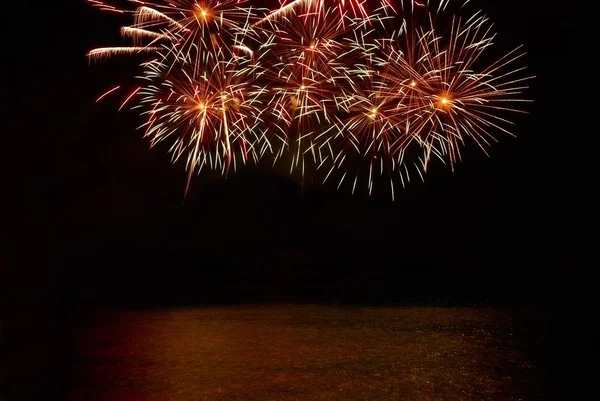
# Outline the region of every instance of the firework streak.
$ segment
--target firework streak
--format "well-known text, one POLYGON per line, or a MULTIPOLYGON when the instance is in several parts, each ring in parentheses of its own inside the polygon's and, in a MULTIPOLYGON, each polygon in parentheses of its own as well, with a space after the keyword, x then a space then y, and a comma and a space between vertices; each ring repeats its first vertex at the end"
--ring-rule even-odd
MULTIPOLYGON (((522 97, 531 77, 524 74, 525 68, 519 64, 525 54, 518 48, 488 62, 486 49, 492 45, 495 37, 490 20, 479 11, 466 13, 468 1, 456 7, 448 1, 379 0, 377 4, 361 0, 293 0, 274 9, 256 8, 247 0, 184 0, 122 1, 122 7, 97 0, 88 0, 94 6, 114 13, 131 15, 133 24, 121 28, 122 36, 132 40, 132 46, 97 48, 87 54, 92 62, 120 55, 145 54, 147 58, 142 64, 141 84, 129 93, 120 107, 130 104, 144 117, 143 128, 152 145, 163 141, 170 144, 173 161, 185 160, 187 172, 186 194, 193 176, 206 167, 225 175, 249 161, 256 164, 260 159, 288 163, 291 172, 319 172, 323 182, 335 178, 338 187, 347 181, 354 192, 358 182, 365 179, 370 194, 378 176, 388 180, 394 198, 394 180, 404 186, 414 173, 421 178, 433 158, 454 167, 461 159, 461 150, 469 141, 485 151, 499 133, 512 135, 510 116, 526 112, 523 106, 530 101, 522 97)), ((98 101, 121 90, 121 84, 99 96, 98 101)))

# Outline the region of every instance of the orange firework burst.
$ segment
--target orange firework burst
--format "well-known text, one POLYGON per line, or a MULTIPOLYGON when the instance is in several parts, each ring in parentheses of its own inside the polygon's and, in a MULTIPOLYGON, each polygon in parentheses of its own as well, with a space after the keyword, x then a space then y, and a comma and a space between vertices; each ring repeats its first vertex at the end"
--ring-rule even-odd
MULTIPOLYGON (((230 47, 235 46, 243 48, 239 38, 247 35, 250 25, 257 19, 254 8, 248 6, 248 0, 176 0, 150 1, 130 0, 138 7, 134 10, 118 10, 122 13, 130 13, 134 15, 134 23, 121 29, 122 36, 134 39, 134 45, 127 47, 106 47, 94 49, 88 53, 89 57, 94 60, 121 54, 130 54, 142 52, 153 52, 165 48, 175 53, 176 58, 186 54, 192 50, 199 57, 207 57, 203 50, 211 51, 212 47, 210 42, 218 42, 220 46, 230 47)), ((117 10, 114 6, 109 6, 99 0, 87 0, 104 10, 117 10)))
POLYGON ((234 57, 219 49, 212 58, 200 68, 184 60, 177 60, 174 67, 164 62, 165 58, 148 62, 142 78, 149 83, 141 89, 139 104, 134 107, 144 110, 140 113, 148 119, 142 126, 146 132, 145 136, 150 137, 152 145, 165 140, 172 140, 171 150, 174 162, 183 156, 187 156, 186 166, 188 171, 187 192, 192 175, 206 166, 212 169, 217 169, 226 174, 231 165, 235 169, 239 160, 243 163, 250 159, 256 160, 256 153, 253 145, 256 141, 255 130, 257 108, 247 96, 249 89, 249 80, 247 75, 252 73, 248 59, 234 57))
MULTIPOLYGON (((380 77, 378 61, 369 59, 353 66, 344 65, 336 68, 340 78, 347 80, 347 86, 336 92, 336 102, 337 110, 333 113, 332 124, 310 134, 313 145, 309 151, 318 156, 319 167, 327 170, 324 180, 328 179, 335 169, 342 172, 338 185, 338 189, 350 173, 349 166, 358 161, 359 169, 352 180, 352 192, 355 190, 362 164, 366 164, 368 172, 368 182, 369 194, 373 190, 374 176, 398 171, 403 184, 408 177, 408 169, 406 161, 406 151, 416 139, 406 129, 405 106, 395 96, 391 96, 386 84, 380 77)), ((394 180, 390 180, 391 190, 394 197, 394 180)), ((419 173, 422 166, 413 163, 419 173)))
POLYGON ((477 68, 484 50, 490 46, 495 36, 486 17, 476 15, 463 22, 459 17, 453 18, 448 36, 437 35, 431 16, 426 27, 404 30, 384 51, 385 67, 382 75, 386 84, 388 95, 397 97, 399 103, 403 104, 407 130, 420 141, 425 150, 425 168, 431 155, 447 155, 452 166, 461 159, 461 149, 467 139, 473 140, 485 153, 491 141, 496 141, 494 131, 500 131, 512 135, 508 129, 512 123, 506 119, 506 113, 525 113, 518 105, 530 101, 521 98, 530 77, 521 75, 524 67, 512 65, 525 55, 517 48, 482 69, 477 68))
MULTIPOLYGON (((511 134, 509 113, 524 113, 522 105, 529 101, 522 98, 529 77, 522 74, 524 68, 515 64, 525 55, 519 48, 494 61, 486 63, 482 56, 496 38, 488 19, 478 12, 470 17, 452 17, 445 31, 438 28, 437 17, 448 10, 449 0, 400 0, 399 16, 389 0, 381 0, 375 11, 367 12, 364 0, 294 0, 268 13, 251 7, 248 0, 129 0, 138 8, 129 11, 110 6, 100 0, 88 0, 95 6, 107 11, 134 14, 134 24, 122 28, 123 35, 134 39, 133 46, 94 49, 88 54, 91 60, 113 55, 152 52, 159 57, 144 64, 144 86, 132 90, 121 107, 134 98, 146 121, 143 125, 153 144, 170 139, 174 161, 187 156, 187 193, 192 175, 206 166, 226 174, 230 168, 272 152, 275 162, 287 151, 291 156, 290 169, 300 167, 303 175, 307 164, 325 172, 324 181, 335 171, 341 172, 338 188, 350 173, 353 193, 361 171, 367 170, 369 194, 373 189, 375 175, 399 173, 403 186, 409 178, 409 170, 416 169, 421 179, 431 159, 435 157, 454 166, 461 158, 462 147, 470 140, 484 150, 493 142, 498 131, 511 134), (390 21, 400 21, 390 34, 390 21)), ((99 97, 98 101, 121 88, 115 86, 99 97)), ((394 179, 389 183, 394 197, 394 179)))
POLYGON ((336 40, 346 32, 348 24, 344 24, 344 16, 340 16, 334 9, 322 9, 318 11, 309 7, 297 7, 276 19, 270 20, 261 27, 260 32, 262 38, 260 51, 265 53, 265 76, 269 90, 264 94, 269 97, 267 101, 269 106, 265 111, 275 117, 272 125, 274 134, 280 138, 281 148, 276 154, 276 159, 285 148, 293 151, 291 167, 295 167, 302 163, 302 155, 307 146, 301 139, 304 132, 317 124, 326 124, 330 122, 328 112, 334 101, 336 92, 342 83, 335 80, 331 62, 340 53, 345 51, 343 45, 336 40))
MULTIPOLYGON (((469 138, 484 150, 495 139, 494 130, 510 134, 508 127, 513 124, 507 119, 507 113, 525 113, 519 105, 530 101, 521 98, 530 77, 521 75, 524 67, 512 65, 525 55, 516 49, 481 69, 482 53, 491 45, 494 38, 488 19, 477 14, 463 22, 460 18, 453 18, 447 36, 437 35, 432 13, 426 13, 421 25, 408 29, 406 18, 398 32, 388 39, 355 39, 352 47, 360 58, 352 63, 347 61, 335 67, 349 84, 338 89, 335 104, 339 110, 330 113, 332 120, 330 126, 306 134, 312 145, 309 150, 318 156, 321 168, 327 166, 326 180, 336 168, 343 172, 338 188, 347 176, 353 159, 368 166, 368 189, 372 192, 374 172, 391 173, 394 169, 399 173, 403 185, 410 179, 409 170, 414 168, 422 179, 432 156, 449 163, 452 167, 461 159, 461 149, 469 138)), ((356 173, 352 187, 354 191, 358 177, 356 173)), ((438 9, 444 9, 447 3, 441 2, 438 9)), ((394 184, 392 179, 390 186, 394 198, 394 184)))

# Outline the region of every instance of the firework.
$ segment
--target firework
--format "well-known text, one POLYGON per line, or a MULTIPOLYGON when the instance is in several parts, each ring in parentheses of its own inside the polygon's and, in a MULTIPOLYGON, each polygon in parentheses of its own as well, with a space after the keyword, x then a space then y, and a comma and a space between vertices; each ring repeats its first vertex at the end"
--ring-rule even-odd
POLYGON ((147 121, 142 126, 147 137, 151 138, 152 145, 167 140, 173 144, 170 148, 174 162, 185 156, 188 173, 186 188, 187 193, 192 175, 205 167, 221 171, 224 176, 231 167, 236 168, 238 163, 256 159, 256 153, 254 148, 257 107, 247 97, 249 82, 248 76, 252 74, 251 63, 239 55, 235 57, 220 48, 200 67, 184 59, 177 60, 175 64, 165 56, 147 63, 142 79, 148 82, 139 92, 139 103, 132 109, 139 109, 147 121))
MULTIPOLYGON (((417 140, 406 127, 406 106, 389 90, 379 71, 382 63, 373 53, 380 47, 375 42, 367 47, 364 43, 352 46, 361 57, 360 61, 353 64, 349 63, 335 67, 340 80, 345 80, 347 84, 340 87, 335 96, 336 111, 332 113, 332 123, 308 134, 311 139, 312 146, 309 150, 318 161, 317 168, 326 170, 324 181, 328 179, 336 169, 342 172, 338 185, 338 189, 348 176, 354 174, 351 180, 353 193, 363 165, 368 172, 368 183, 369 193, 373 191, 374 175, 390 174, 396 170, 400 173, 402 184, 409 178, 405 155, 408 148, 417 140), (350 170, 352 165, 358 165, 358 170, 353 174, 350 170)), ((393 197, 394 191, 393 180, 389 180, 393 197)))
MULTIPOLYGON (((288 3, 282 3, 278 9, 274 10, 256 22, 255 25, 259 26, 268 22, 291 16, 299 9, 303 9, 305 13, 317 12, 321 12, 325 9, 333 8, 339 11, 340 16, 344 17, 348 15, 354 18, 364 18, 369 19, 373 16, 368 11, 365 5, 366 0, 293 0, 288 3)), ((387 0, 383 0, 384 4, 389 4, 387 0)))
POLYGON ((209 0, 129 1, 138 7, 133 10, 122 10, 96 0, 89 0, 94 5, 104 10, 115 10, 121 13, 128 13, 133 15, 134 21, 132 25, 123 27, 121 31, 122 35, 133 40, 134 44, 128 47, 106 47, 94 49, 88 53, 88 57, 95 60, 121 54, 130 54, 144 52, 170 51, 174 53, 174 59, 181 57, 189 57, 190 50, 194 52, 198 58, 209 57, 206 53, 211 51, 216 41, 220 47, 243 47, 240 39, 246 36, 251 25, 257 18, 256 14, 258 10, 249 7, 247 0, 209 0))
POLYGON ((385 60, 382 76, 389 96, 395 96, 403 106, 407 130, 413 137, 417 137, 424 149, 425 168, 432 155, 448 157, 449 163, 453 167, 461 158, 461 149, 467 139, 473 140, 487 155, 486 148, 496 140, 494 131, 499 131, 512 135, 508 128, 512 123, 505 118, 508 113, 525 113, 519 105, 529 101, 521 98, 530 77, 521 75, 524 69, 516 63, 526 54, 518 48, 501 57, 487 66, 481 67, 484 51, 493 44, 494 35, 487 18, 476 15, 464 21, 458 17, 453 17, 448 36, 437 35, 431 16, 423 27, 402 30, 383 51, 385 60))
MULTIPOLYGON (((353 173, 352 187, 353 192, 361 170, 367 170, 369 194, 373 188, 373 178, 376 173, 390 175, 397 170, 403 186, 410 177, 409 171, 416 171, 421 179, 431 159, 435 158, 449 164, 453 168, 461 159, 461 150, 468 141, 474 142, 487 154, 486 148, 496 141, 496 132, 512 135, 510 128, 514 124, 507 118, 511 114, 526 113, 522 105, 531 101, 521 98, 531 77, 522 75, 525 69, 517 62, 526 54, 518 48, 486 65, 483 57, 485 50, 492 46, 495 35, 488 19, 478 13, 467 19, 452 17, 446 35, 440 34, 434 22, 435 13, 425 11, 423 18, 403 19, 399 30, 387 38, 353 41, 361 60, 354 63, 345 63, 339 68, 349 84, 347 89, 340 87, 337 104, 341 108, 332 114, 332 124, 321 131, 308 134, 320 161, 319 168, 326 168, 325 180, 337 169, 341 177, 338 186, 353 173)), ((448 3, 441 2, 436 10, 443 10, 448 3)), ((394 198, 394 181, 390 180, 391 191, 394 198)), ((416 17, 408 12, 404 16, 416 17)))
POLYGON ((268 89, 265 93, 267 107, 264 112, 271 115, 271 133, 279 139, 280 147, 276 154, 276 159, 285 150, 289 150, 293 153, 291 167, 297 167, 302 161, 303 152, 309 145, 302 142, 302 134, 315 125, 330 123, 329 109, 333 107, 336 92, 343 83, 335 79, 333 62, 346 48, 337 40, 350 28, 347 20, 333 9, 322 9, 318 11, 309 7, 297 7, 278 19, 269 21, 261 27, 261 45, 259 50, 265 54, 265 78, 268 89))
MULTIPOLYGON (((519 48, 488 63, 484 56, 496 37, 489 20, 478 11, 468 17, 452 15, 444 24, 437 18, 449 13, 449 0, 400 0, 398 9, 387 0, 380 0, 379 6, 369 12, 363 0, 294 0, 270 11, 253 8, 247 0, 213 0, 129 1, 136 9, 121 9, 98 0, 89 0, 95 7, 112 12, 133 15, 133 24, 121 28, 122 35, 134 41, 130 47, 106 47, 92 50, 88 56, 93 60, 120 54, 150 53, 157 57, 144 64, 143 85, 130 92, 120 108, 132 100, 146 121, 142 126, 153 144, 170 140, 174 162, 185 157, 187 172, 186 194, 193 174, 206 167, 228 174, 229 169, 271 153, 275 162, 289 153, 291 170, 299 167, 304 175, 307 164, 323 173, 324 182, 335 172, 340 176, 338 186, 350 180, 354 192, 360 175, 367 170, 369 194, 373 191, 375 175, 399 176, 403 186, 410 177, 409 170, 416 170, 421 178, 434 157, 454 167, 461 159, 462 148, 469 140, 485 151, 499 132, 511 134, 509 114, 524 113, 522 97, 529 79, 518 64, 525 53, 519 48)), ((120 85, 107 90, 97 101, 120 89, 120 85)), ((389 182, 394 198, 394 179, 389 182)))

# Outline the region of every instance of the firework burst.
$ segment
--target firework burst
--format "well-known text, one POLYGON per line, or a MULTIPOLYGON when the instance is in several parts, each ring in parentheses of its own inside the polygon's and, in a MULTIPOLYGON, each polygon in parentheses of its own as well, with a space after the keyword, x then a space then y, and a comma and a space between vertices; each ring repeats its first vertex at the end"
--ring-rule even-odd
MULTIPOLYGON (((332 114, 332 123, 308 134, 311 139, 312 147, 308 150, 319 161, 318 168, 326 170, 325 182, 336 169, 342 173, 338 185, 338 189, 348 176, 354 174, 352 180, 352 191, 354 192, 363 165, 368 172, 368 182, 369 194, 373 189, 375 175, 391 174, 394 170, 398 170, 403 186, 405 179, 409 179, 405 156, 406 151, 416 139, 406 128, 405 106, 387 87, 379 71, 381 61, 373 57, 371 51, 379 47, 372 43, 371 49, 361 48, 362 60, 356 64, 346 64, 335 67, 339 76, 338 80, 345 80, 346 84, 336 91, 335 104, 337 108, 332 114), (357 172, 352 173, 350 166, 358 166, 357 172)), ((389 180, 393 197, 394 191, 393 180, 389 180)))
POLYGON ((104 10, 116 10, 121 13, 133 14, 134 20, 132 25, 121 28, 122 35, 133 40, 133 45, 128 47, 106 47, 94 49, 87 54, 91 59, 96 60, 116 55, 144 52, 169 51, 174 53, 174 59, 181 57, 189 57, 188 52, 193 51, 199 58, 207 57, 206 53, 212 51, 215 43, 223 47, 243 46, 240 39, 247 35, 251 25, 257 18, 257 10, 249 6, 247 0, 209 0, 129 1, 138 7, 133 10, 121 10, 96 0, 89 0, 96 6, 104 10))
POLYGON ((247 96, 250 81, 247 77, 252 74, 251 62, 247 59, 239 56, 235 57, 220 48, 200 67, 184 59, 177 60, 174 65, 166 56, 147 63, 142 79, 148 82, 138 93, 139 103, 132 108, 141 110, 141 115, 146 117, 147 121, 142 126, 147 137, 151 138, 152 145, 167 140, 173 144, 170 148, 174 162, 185 156, 188 173, 186 188, 187 193, 192 175, 205 167, 220 171, 224 176, 231 167, 236 168, 239 162, 245 163, 249 160, 256 160, 256 153, 253 145, 257 140, 255 133, 256 116, 258 109, 247 96))
MULTIPOLYGON (((156 57, 144 64, 143 85, 131 92, 123 104, 135 100, 135 108, 147 119, 142 126, 153 144, 169 140, 174 161, 186 158, 187 177, 186 194, 193 174, 207 167, 225 174, 231 169, 272 152, 274 162, 289 153, 291 169, 300 168, 303 175, 307 165, 324 172, 324 182, 335 172, 341 176, 338 186, 351 180, 354 193, 360 173, 367 171, 369 193, 373 191, 375 175, 399 175, 403 186, 410 179, 409 170, 416 170, 421 178, 432 158, 439 159, 453 167, 461 160, 462 147, 471 141, 485 151, 499 132, 511 134, 510 114, 525 112, 523 95, 529 79, 518 64, 525 54, 520 47, 491 62, 484 58, 496 37, 489 20, 478 11, 468 17, 451 15, 442 25, 437 18, 448 13, 450 0, 398 0, 399 8, 384 0, 370 12, 364 0, 295 0, 269 11, 253 8, 248 0, 129 0, 134 9, 121 9, 99 0, 89 0, 94 6, 106 11, 133 15, 133 23, 121 29, 122 36, 133 40, 132 46, 96 48, 88 53, 91 61, 121 54, 150 53, 156 57)), ((120 85, 107 90, 97 101, 120 89, 120 85)), ((394 179, 389 181, 394 198, 394 179)))
POLYGON ((486 148, 495 140, 495 130, 512 135, 508 128, 513 124, 505 116, 510 113, 525 113, 519 105, 530 101, 522 99, 526 84, 532 77, 521 75, 525 68, 514 64, 526 54, 518 48, 510 52, 483 68, 477 68, 483 61, 482 56, 485 50, 491 46, 495 37, 488 19, 478 14, 464 21, 458 17, 453 17, 448 36, 442 36, 437 33, 431 17, 422 27, 402 30, 383 50, 385 65, 382 74, 388 96, 395 96, 403 106, 407 131, 418 138, 424 149, 425 168, 432 155, 447 156, 450 165, 454 166, 461 158, 461 149, 467 140, 474 141, 487 155, 486 148))
POLYGON ((275 159, 281 156, 284 150, 289 150, 292 154, 291 168, 299 167, 304 168, 303 161, 304 151, 311 145, 302 141, 303 133, 319 125, 330 123, 329 110, 335 107, 335 94, 345 82, 336 79, 335 64, 342 53, 346 52, 346 47, 338 41, 352 26, 351 21, 331 8, 318 10, 311 7, 299 7, 276 19, 270 20, 260 28, 261 40, 260 52, 265 54, 264 78, 269 89, 265 93, 267 107, 264 111, 273 116, 270 131, 279 139, 280 147, 275 153, 275 159))

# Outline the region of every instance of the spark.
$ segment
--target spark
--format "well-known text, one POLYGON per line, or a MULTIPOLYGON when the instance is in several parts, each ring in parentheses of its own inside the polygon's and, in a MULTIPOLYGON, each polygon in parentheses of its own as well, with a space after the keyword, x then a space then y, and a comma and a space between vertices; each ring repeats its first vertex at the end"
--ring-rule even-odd
POLYGON ((138 93, 141 88, 142 87, 138 87, 127 97, 121 105, 118 110, 120 111, 131 99, 134 96, 138 93))
POLYGON ((163 34, 143 29, 132 27, 126 26, 121 28, 121 32, 123 37, 129 37, 133 38, 137 40, 147 37, 147 38, 158 39, 165 39, 169 37, 163 34))
POLYGON ((107 58, 114 55, 128 54, 126 55, 136 54, 144 52, 155 52, 161 49, 157 47, 105 47, 91 50, 87 55, 90 60, 97 61, 107 58))
POLYGON ((111 93, 119 89, 120 87, 120 85, 119 85, 115 87, 102 94, 101 96, 97 98, 95 102, 97 103, 102 99, 111 93))

